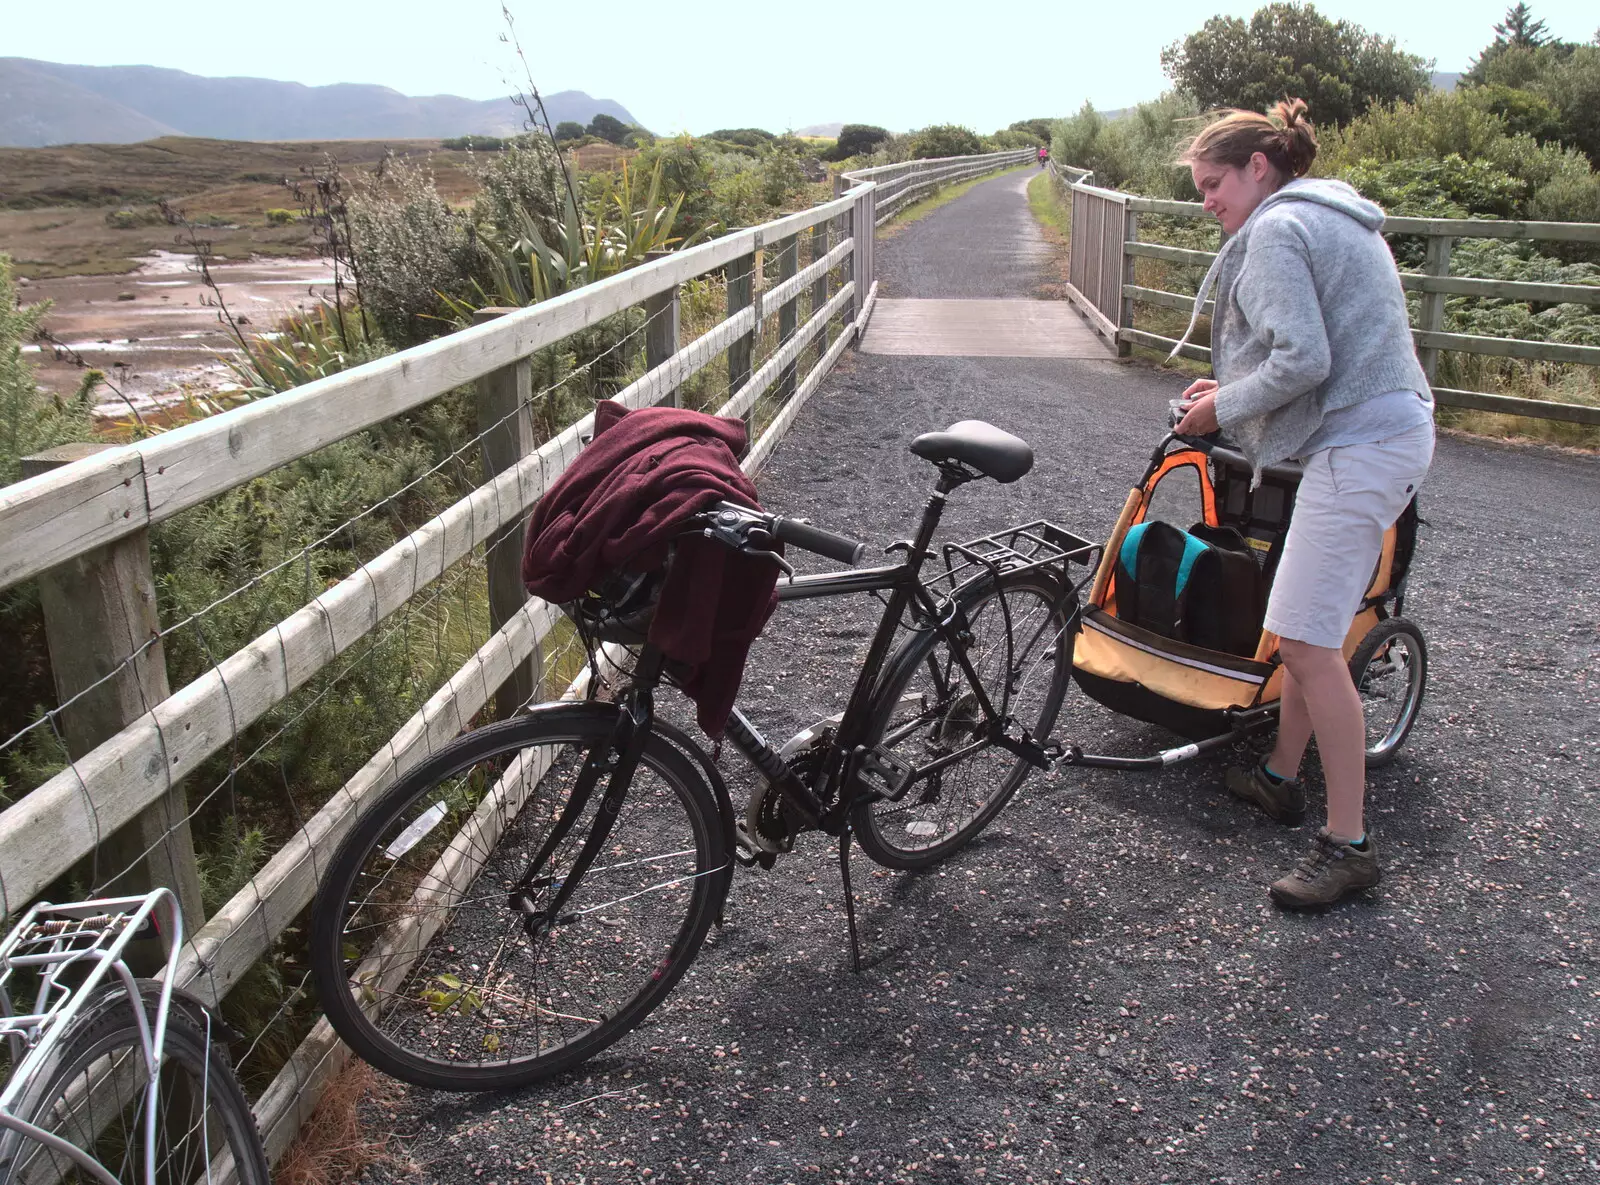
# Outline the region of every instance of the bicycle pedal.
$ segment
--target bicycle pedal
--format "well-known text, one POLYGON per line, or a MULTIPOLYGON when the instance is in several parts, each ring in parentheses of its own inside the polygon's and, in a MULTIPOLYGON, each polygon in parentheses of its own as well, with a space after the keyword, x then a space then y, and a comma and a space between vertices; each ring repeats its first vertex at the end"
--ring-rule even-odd
POLYGON ((915 766, 880 748, 858 747, 852 755, 852 777, 864 791, 879 800, 895 802, 905 795, 917 772, 915 766))
POLYGON ((768 871, 775 865, 777 853, 759 848, 751 838, 744 820, 736 820, 735 825, 735 846, 733 857, 737 863, 745 867, 758 866, 768 871))

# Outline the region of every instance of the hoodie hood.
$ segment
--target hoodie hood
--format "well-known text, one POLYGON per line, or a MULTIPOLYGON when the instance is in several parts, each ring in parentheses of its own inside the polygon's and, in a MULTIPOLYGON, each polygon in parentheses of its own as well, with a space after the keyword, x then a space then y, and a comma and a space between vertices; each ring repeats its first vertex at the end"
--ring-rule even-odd
POLYGON ((1251 214, 1240 231, 1224 243, 1199 286, 1190 321, 1183 336, 1167 357, 1169 362, 1179 354, 1193 332, 1204 304, 1220 272, 1223 261, 1237 244, 1247 239, 1250 228, 1266 210, 1283 203, 1301 201, 1312 202, 1340 212, 1370 231, 1379 231, 1385 220, 1384 211, 1376 204, 1362 196, 1346 182, 1330 179, 1300 179, 1289 181, 1262 201, 1251 214))
POLYGON ((1313 202, 1338 211, 1350 217, 1369 230, 1379 230, 1385 221, 1384 211, 1376 204, 1362 196, 1346 182, 1329 179, 1302 179, 1288 182, 1263 200, 1251 217, 1252 221, 1263 211, 1277 204, 1295 201, 1313 202))

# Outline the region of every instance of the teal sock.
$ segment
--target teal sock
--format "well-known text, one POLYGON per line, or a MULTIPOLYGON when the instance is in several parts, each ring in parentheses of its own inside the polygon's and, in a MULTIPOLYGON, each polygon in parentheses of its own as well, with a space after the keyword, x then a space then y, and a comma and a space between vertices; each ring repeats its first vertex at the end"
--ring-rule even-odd
POLYGON ((1287 778, 1273 771, 1264 757, 1260 764, 1261 770, 1272 783, 1279 784, 1292 779, 1287 778))
POLYGON ((1360 838, 1350 842, 1349 846, 1357 850, 1362 851, 1367 850, 1368 846, 1366 834, 1364 830, 1360 838))

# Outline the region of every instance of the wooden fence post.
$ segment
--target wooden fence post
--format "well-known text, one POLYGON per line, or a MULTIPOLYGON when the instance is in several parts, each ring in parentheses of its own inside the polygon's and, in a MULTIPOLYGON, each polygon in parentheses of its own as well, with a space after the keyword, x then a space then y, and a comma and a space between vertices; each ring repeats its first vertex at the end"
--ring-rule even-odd
MULTIPOLYGON (((825 258, 829 251, 829 230, 830 220, 824 220, 813 226, 811 237, 811 262, 814 263, 825 258)), ((829 296, 830 277, 827 269, 813 282, 810 311, 813 316, 826 306, 829 296)), ((828 348, 827 333, 825 327, 814 339, 816 343, 816 361, 820 362, 828 348)))
MULTIPOLYGON (((1427 241, 1425 273, 1430 277, 1448 277, 1453 240, 1450 236, 1433 235, 1427 241)), ((1421 297, 1419 313, 1419 329, 1431 332, 1439 332, 1443 330, 1446 293, 1424 291, 1421 297)), ((1437 369, 1440 350, 1436 347, 1423 347, 1417 353, 1430 385, 1437 385, 1437 369)))
MULTIPOLYGON (((730 317, 753 304, 756 257, 762 246, 758 232, 752 253, 733 260, 727 267, 727 313, 730 317)), ((729 381, 728 394, 730 399, 750 380, 755 339, 760 327, 759 319, 749 334, 742 335, 729 346, 727 352, 729 381)), ((750 442, 755 442, 755 409, 753 405, 743 415, 750 442)))
MULTIPOLYGON (((531 359, 524 358, 480 378, 476 384, 477 424, 484 482, 488 482, 519 463, 535 447, 531 410, 531 359)), ((528 595, 520 574, 526 518, 525 513, 505 522, 487 542, 485 555, 491 630, 498 631, 522 609, 528 595)), ((495 692, 494 719, 503 721, 534 698, 541 672, 537 649, 534 655, 517 666, 507 680, 495 692)), ((475 311, 474 322, 480 324, 518 310, 506 308, 485 308, 475 311)))
POLYGON ((1135 257, 1126 250, 1127 244, 1138 242, 1138 214, 1131 209, 1124 207, 1123 249, 1121 255, 1121 295, 1116 349, 1119 358, 1131 355, 1131 343, 1123 339, 1120 331, 1125 328, 1130 330, 1134 329, 1134 298, 1126 292, 1126 287, 1136 283, 1135 257))
MULTIPOLYGON (((792 235, 780 240, 778 245, 779 261, 779 283, 784 282, 796 275, 799 269, 799 235, 792 235)), ((780 305, 778 316, 779 345, 787 344, 795 335, 798 325, 798 313, 799 293, 797 292, 780 305)), ((782 368, 777 383, 777 397, 784 402, 794 393, 797 383, 798 358, 782 368)))
MULTIPOLYGON (((68 755, 78 759, 168 698, 170 694, 160 630, 148 530, 138 530, 112 543, 93 548, 40 575, 37 580, 53 674, 68 755)), ((174 784, 165 795, 112 835, 100 837, 92 888, 114 894, 132 894, 163 885, 177 894, 187 934, 194 934, 205 922, 185 789, 174 784)), ((59 446, 22 460, 22 477, 36 476, 115 446, 88 442, 59 446)))
MULTIPOLYGON (((645 335, 646 369, 652 370, 663 364, 678 351, 681 321, 680 286, 675 285, 670 289, 647 297, 643 304, 647 322, 645 335)), ((682 407, 681 393, 675 384, 659 401, 663 406, 682 407)), ((648 252, 647 259, 664 258, 672 253, 664 249, 648 252)))
MULTIPOLYGON (((857 230, 856 221, 858 204, 852 204, 850 208, 842 212, 840 216, 842 227, 841 243, 846 239, 852 240, 852 248, 842 267, 844 282, 849 283, 855 281, 859 274, 860 264, 860 245, 854 242, 857 230)), ((854 299, 843 307, 838 315, 838 323, 842 333, 854 319, 854 299)))

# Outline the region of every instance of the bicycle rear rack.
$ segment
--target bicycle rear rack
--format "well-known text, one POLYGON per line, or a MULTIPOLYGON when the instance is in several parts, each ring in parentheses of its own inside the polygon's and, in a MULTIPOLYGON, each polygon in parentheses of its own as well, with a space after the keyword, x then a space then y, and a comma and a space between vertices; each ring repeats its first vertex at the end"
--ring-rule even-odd
POLYGON ((923 581, 924 587, 931 591, 949 594, 980 575, 1007 575, 1039 569, 1050 569, 1066 583, 1071 584, 1066 569, 1068 564, 1079 564, 1092 569, 1098 557, 1099 546, 1047 520, 1039 520, 958 544, 944 544, 943 551, 945 570, 923 581))

